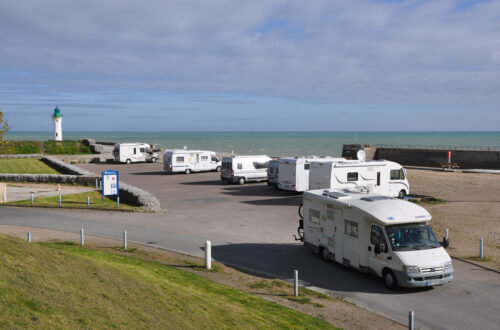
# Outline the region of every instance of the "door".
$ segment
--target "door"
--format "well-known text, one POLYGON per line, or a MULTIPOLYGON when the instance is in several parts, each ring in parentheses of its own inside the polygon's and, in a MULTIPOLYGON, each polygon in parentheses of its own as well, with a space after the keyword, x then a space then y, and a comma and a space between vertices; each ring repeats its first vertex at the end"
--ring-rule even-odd
POLYGON ((334 243, 335 249, 333 253, 335 253, 335 261, 342 263, 342 244, 343 222, 343 210, 340 208, 335 208, 335 214, 334 239, 334 243))
POLYGON ((372 225, 371 228, 368 247, 369 255, 368 262, 369 268, 373 270, 377 275, 382 276, 382 269, 387 265, 388 249, 387 241, 384 234, 383 230, 380 226, 372 225), (375 251, 375 246, 379 244, 383 247, 378 255, 375 251))

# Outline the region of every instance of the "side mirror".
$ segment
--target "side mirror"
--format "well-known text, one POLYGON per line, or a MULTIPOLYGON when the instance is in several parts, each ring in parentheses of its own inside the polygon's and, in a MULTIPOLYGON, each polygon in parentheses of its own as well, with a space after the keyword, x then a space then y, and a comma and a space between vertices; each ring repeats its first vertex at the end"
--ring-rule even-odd
POLYGON ((441 244, 444 248, 448 248, 449 246, 449 239, 445 237, 443 237, 443 240, 441 244))
POLYGON ((377 243, 374 248, 375 255, 376 254, 380 254, 381 252, 381 243, 377 243))

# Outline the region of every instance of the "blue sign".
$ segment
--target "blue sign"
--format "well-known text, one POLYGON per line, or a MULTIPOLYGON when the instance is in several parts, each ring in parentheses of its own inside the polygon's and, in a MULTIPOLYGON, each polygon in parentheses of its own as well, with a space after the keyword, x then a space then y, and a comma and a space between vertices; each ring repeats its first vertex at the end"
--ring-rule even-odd
POLYGON ((115 196, 119 197, 119 171, 108 170, 103 172, 102 173, 102 195, 105 196, 112 196, 117 195, 115 196))

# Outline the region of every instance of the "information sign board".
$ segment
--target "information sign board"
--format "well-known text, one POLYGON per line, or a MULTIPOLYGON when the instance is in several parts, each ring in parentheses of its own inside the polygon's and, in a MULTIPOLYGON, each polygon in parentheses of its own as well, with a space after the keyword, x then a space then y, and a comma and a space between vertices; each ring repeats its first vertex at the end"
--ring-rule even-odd
POLYGON ((114 195, 119 196, 119 171, 108 170, 103 172, 102 173, 102 195, 105 196, 112 196, 114 195))

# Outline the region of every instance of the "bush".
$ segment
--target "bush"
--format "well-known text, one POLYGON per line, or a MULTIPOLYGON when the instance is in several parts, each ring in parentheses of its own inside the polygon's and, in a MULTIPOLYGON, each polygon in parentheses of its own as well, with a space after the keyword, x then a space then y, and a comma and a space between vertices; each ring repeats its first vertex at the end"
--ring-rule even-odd
POLYGON ((42 151, 42 143, 38 141, 2 141, 0 144, 0 154, 40 154, 42 151))
POLYGON ((43 146, 47 154, 60 155, 91 154, 92 152, 90 146, 83 145, 80 141, 69 140, 67 141, 47 141, 43 142, 43 146))

